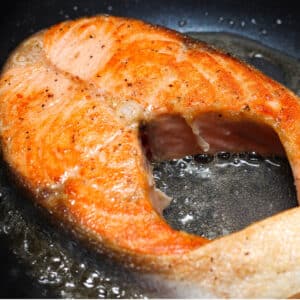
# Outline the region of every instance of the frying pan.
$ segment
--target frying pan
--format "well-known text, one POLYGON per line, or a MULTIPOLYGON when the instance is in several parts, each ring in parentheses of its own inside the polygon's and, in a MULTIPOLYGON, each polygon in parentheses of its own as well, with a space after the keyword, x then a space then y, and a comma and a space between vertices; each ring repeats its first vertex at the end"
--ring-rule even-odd
MULTIPOLYGON (((300 13, 294 1, 224 1, 209 0, 205 1, 187 0, 183 1, 159 0, 112 0, 108 1, 94 0, 50 0, 46 1, 34 0, 11 1, 1 8, 0 29, 1 34, 0 61, 1 67, 10 53, 24 38, 35 32, 63 20, 102 13, 137 18, 153 23, 158 24, 183 32, 189 32, 206 40, 215 42, 221 46, 227 43, 224 48, 230 51, 231 43, 238 44, 241 38, 235 39, 236 35, 245 38, 249 49, 253 43, 264 53, 271 53, 269 57, 262 55, 253 55, 248 57, 248 61, 279 81, 291 87, 296 93, 300 91, 298 67, 300 59, 300 13), (234 34, 229 39, 223 32, 234 34), (207 32, 219 33, 219 35, 206 35, 207 32)), ((24 195, 18 193, 6 178, 5 167, 1 163, 1 192, 2 196, 0 203, 13 199, 14 207, 0 212, 0 219, 7 219, 10 213, 16 214, 12 218, 19 228, 18 234, 23 231, 28 235, 35 231, 35 238, 40 237, 40 248, 47 246, 46 240, 54 240, 58 243, 55 247, 59 254, 74 253, 66 260, 84 261, 85 268, 101 263, 106 270, 103 274, 98 272, 84 280, 86 269, 80 278, 86 286, 71 294, 55 293, 57 286, 54 281, 46 285, 33 271, 36 252, 29 260, 27 251, 12 242, 14 238, 1 231, 0 267, 1 297, 24 297, 33 298, 70 296, 75 297, 96 297, 93 293, 86 290, 94 290, 96 277, 103 277, 96 296, 113 298, 151 296, 160 297, 159 291, 147 291, 143 286, 138 284, 135 277, 105 258, 87 249, 66 233, 59 233, 50 223, 45 225, 44 216, 32 206, 25 206, 24 195), (34 219, 35 225, 31 225, 29 219, 34 219), (104 289, 110 285, 110 293, 104 289), (122 285, 120 281, 128 283, 122 285), (12 191, 17 193, 11 196, 12 191)), ((217 163, 227 158, 228 165, 234 164, 244 170, 248 168, 252 173, 251 164, 259 167, 261 177, 256 174, 254 179, 242 178, 236 170, 242 170, 237 168, 228 172, 227 176, 228 182, 220 188, 232 187, 242 181, 254 186, 244 198, 245 202, 228 202, 229 196, 223 195, 223 207, 229 207, 227 214, 236 213, 235 206, 254 211, 246 219, 248 224, 255 220, 296 205, 295 191, 293 186, 291 172, 287 161, 276 158, 267 161, 254 154, 246 156, 222 154, 212 159, 205 157, 191 158, 184 161, 197 165, 198 173, 210 168, 211 172, 218 172, 217 163), (279 195, 275 209, 266 212, 265 202, 271 203, 267 195, 262 196, 260 202, 248 201, 259 180, 263 182, 260 186, 272 185, 278 187, 272 192, 279 195), (236 181, 230 180, 233 171, 237 177, 236 181), (265 176, 270 170, 272 177, 265 176)), ((163 189, 163 182, 171 173, 176 174, 182 164, 173 161, 154 166, 160 180, 156 183, 163 189)), ((180 224, 176 220, 176 216, 186 209, 179 200, 166 210, 166 217, 172 226, 180 228, 180 224)), ((234 231, 247 225, 242 222, 246 215, 235 216, 233 224, 228 231, 234 231)), ((199 217, 210 229, 213 211, 208 209, 199 217)), ((195 230, 195 224, 183 227, 187 231, 203 234, 202 230, 195 230)), ((215 184, 207 188, 205 193, 210 194, 216 190, 215 184)), ((184 185, 193 180, 193 173, 190 178, 185 178, 184 185)), ((69 266, 69 273, 81 272, 79 267, 75 271, 69 266)), ((193 186, 195 194, 199 193, 197 184, 193 186)), ((181 191, 173 189, 174 196, 181 191)), ((229 233, 225 231, 215 234, 220 235, 229 233)), ((172 182, 169 190, 172 195, 172 182)), ((43 253, 40 249, 41 256, 43 260, 43 253)), ((41 263, 42 268, 47 266, 41 263)), ((228 194, 233 194, 231 189, 228 194)))

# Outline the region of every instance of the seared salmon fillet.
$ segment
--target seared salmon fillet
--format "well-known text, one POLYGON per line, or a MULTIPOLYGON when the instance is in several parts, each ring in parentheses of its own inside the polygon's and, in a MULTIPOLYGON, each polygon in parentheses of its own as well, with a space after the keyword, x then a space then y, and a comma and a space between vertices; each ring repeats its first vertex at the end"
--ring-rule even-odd
MULTIPOLYGON (((243 121, 254 124, 260 132, 262 123, 277 133, 285 151, 274 144, 280 154, 285 152, 291 164, 299 197, 300 163, 300 111, 299 98, 283 86, 267 77, 255 69, 203 43, 193 40, 173 31, 134 20, 107 16, 99 16, 61 23, 37 34, 22 44, 10 57, 1 75, 0 88, 0 122, 1 144, 4 158, 19 181, 42 207, 67 224, 78 234, 87 238, 100 249, 123 261, 129 267, 140 270, 145 278, 165 290, 170 297, 288 297, 300 291, 300 209, 296 208, 259 222, 239 232, 213 241, 172 229, 160 215, 169 200, 166 195, 156 189, 148 162, 141 144, 140 126, 152 122, 154 130, 175 119, 177 125, 165 127, 166 133, 173 128, 191 127, 191 134, 185 134, 189 141, 188 150, 178 147, 177 139, 173 140, 171 157, 189 152, 217 150, 222 148, 231 149, 226 143, 213 145, 205 135, 205 124, 220 118, 238 124, 243 121)), ((268 151, 268 143, 259 140, 261 152, 268 151)), ((252 144, 244 144, 238 150, 251 150, 252 144)))

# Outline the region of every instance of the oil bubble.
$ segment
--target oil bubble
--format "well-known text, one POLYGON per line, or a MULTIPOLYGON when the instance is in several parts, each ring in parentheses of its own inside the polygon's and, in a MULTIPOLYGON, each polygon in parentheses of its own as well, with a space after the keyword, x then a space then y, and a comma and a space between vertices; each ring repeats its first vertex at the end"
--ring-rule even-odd
POLYGON ((205 164, 211 162, 213 160, 213 156, 209 154, 198 154, 194 156, 194 160, 199 163, 205 164))
POLYGON ((178 22, 179 27, 184 27, 187 23, 187 21, 183 19, 178 22))
POLYGON ((183 161, 179 161, 178 166, 180 169, 185 169, 187 166, 187 164, 183 161))
POLYGON ((217 157, 224 160, 228 160, 230 157, 230 153, 228 152, 219 152, 217 155, 217 157))
POLYGON ((116 295, 120 294, 120 288, 117 286, 113 287, 112 288, 112 293, 116 295))
POLYGON ((263 158, 259 153, 255 152, 249 152, 248 155, 248 160, 252 162, 258 161, 262 161, 263 159, 263 158))
POLYGON ((261 29, 260 33, 263 35, 267 35, 267 30, 265 29, 261 29))
POLYGON ((193 216, 188 214, 186 215, 180 220, 183 225, 185 225, 190 222, 194 220, 193 216))

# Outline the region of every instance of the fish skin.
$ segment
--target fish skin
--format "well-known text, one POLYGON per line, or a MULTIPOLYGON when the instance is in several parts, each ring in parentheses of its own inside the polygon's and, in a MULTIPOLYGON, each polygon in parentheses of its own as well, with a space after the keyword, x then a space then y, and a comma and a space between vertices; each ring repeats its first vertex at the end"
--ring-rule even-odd
POLYGON ((285 297, 299 292, 300 280, 300 265, 299 208, 290 210, 255 224, 237 233, 213 241, 171 229, 152 204, 154 185, 139 139, 139 124, 167 114, 181 116, 191 125, 200 114, 214 112, 221 113, 233 119, 244 119, 267 124, 277 132, 291 164, 297 188, 299 184, 300 138, 300 113, 299 98, 284 87, 253 68, 203 43, 192 40, 173 31, 134 20, 107 16, 98 16, 61 23, 50 28, 36 37, 41 44, 36 56, 23 45, 19 51, 27 54, 28 60, 16 63, 13 54, 3 71, 0 82, 0 128, 3 156, 19 179, 33 194, 39 204, 111 253, 139 267, 146 274, 153 277, 153 283, 173 286, 171 296, 197 297, 285 297))

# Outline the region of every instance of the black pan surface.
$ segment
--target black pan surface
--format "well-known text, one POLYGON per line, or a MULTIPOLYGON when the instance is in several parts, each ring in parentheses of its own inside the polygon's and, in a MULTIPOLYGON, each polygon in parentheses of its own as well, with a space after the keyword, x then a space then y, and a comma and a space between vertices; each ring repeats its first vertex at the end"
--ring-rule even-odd
POLYGON ((230 0, 216 1, 184 0, 186 1, 158 0, 149 1, 141 0, 124 1, 114 0, 68 0, 64 1, 56 0, 41 1, 37 0, 13 1, 6 4, 6 8, 1 10, 1 63, 12 49, 22 40, 33 32, 63 20, 102 13, 138 18, 153 23, 159 24, 182 32, 193 31, 201 31, 215 32, 224 31, 239 34, 262 42, 266 45, 282 51, 299 59, 300 55, 299 49, 300 45, 299 35, 300 25, 297 1, 234 1, 230 0))
MULTIPOLYGON (((72 0, 67 1, 53 0, 44 1, 34 0, 8 2, 1 10, 0 27, 1 37, 0 62, 1 66, 9 54, 22 40, 34 32, 63 20, 103 13, 137 18, 174 29, 215 44, 254 65, 300 94, 300 13, 293 1, 205 1, 137 0, 133 1, 72 0)), ((136 276, 125 270, 108 259, 87 249, 66 233, 58 230, 46 221, 44 217, 6 179, 5 167, 1 164, 0 169, 0 266, 0 297, 42 298, 47 297, 100 297, 116 298, 163 297, 159 291, 151 291, 138 281, 136 276)), ((200 156, 153 165, 157 185, 175 199, 171 205, 165 212, 165 217, 173 227, 213 238, 241 229, 252 222, 297 205, 291 172, 287 161, 276 157, 262 158, 255 154, 223 154, 213 157, 200 156), (193 169, 187 176, 186 169, 193 169), (217 210, 222 205, 223 210, 217 210)))

